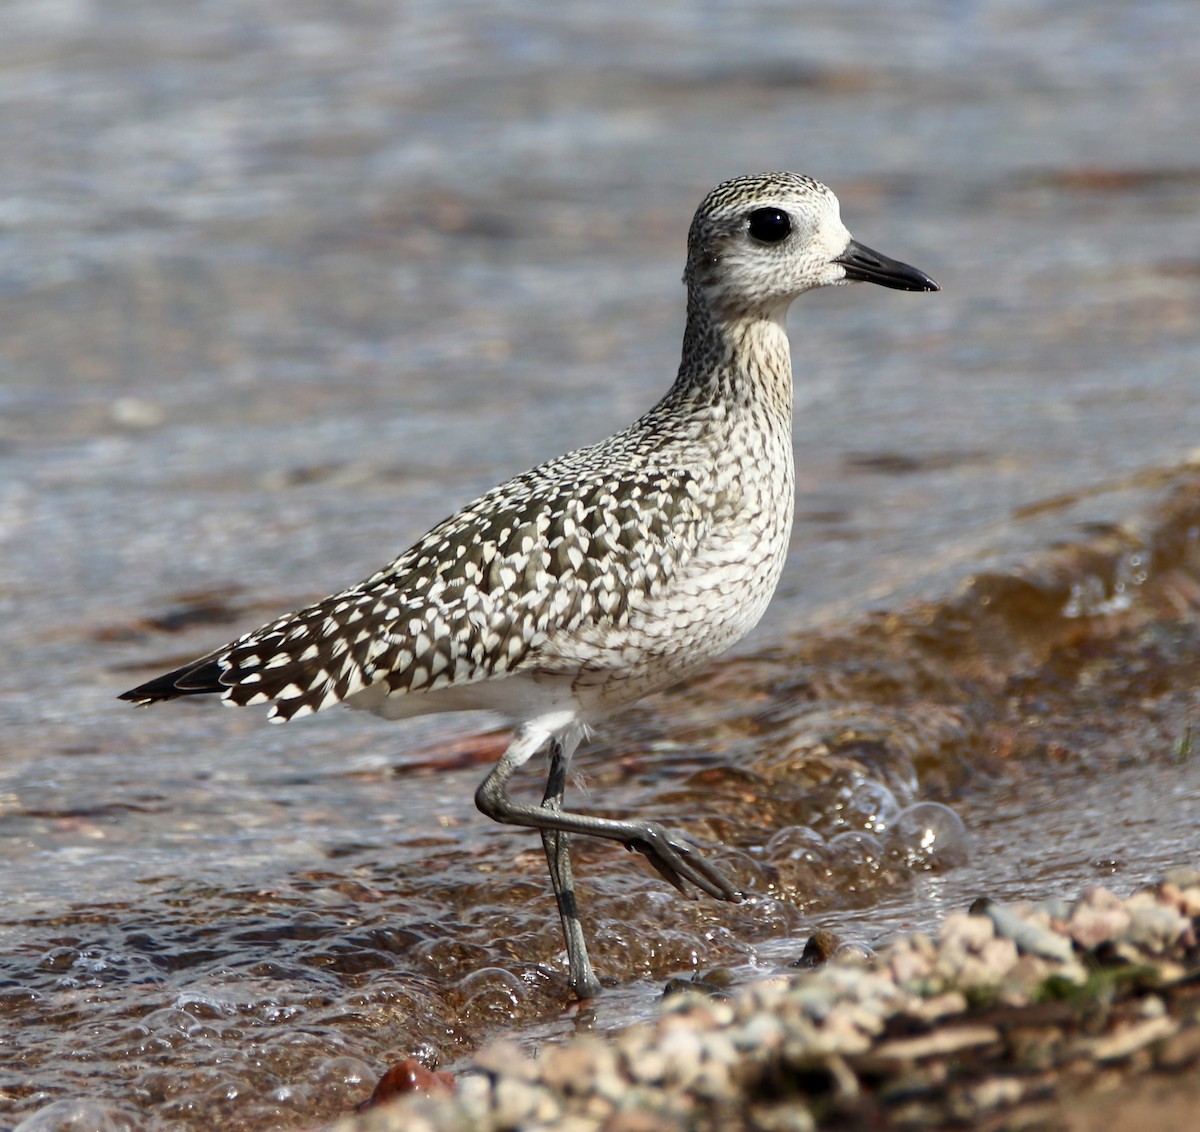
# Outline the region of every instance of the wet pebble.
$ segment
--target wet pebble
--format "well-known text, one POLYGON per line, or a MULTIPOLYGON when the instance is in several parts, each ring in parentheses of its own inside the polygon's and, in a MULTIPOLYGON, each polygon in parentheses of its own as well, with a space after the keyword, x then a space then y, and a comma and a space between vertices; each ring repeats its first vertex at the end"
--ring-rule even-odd
POLYGON ((801 956, 790 965, 794 967, 811 969, 822 966, 834 955, 841 942, 835 933, 827 929, 818 929, 808 938, 801 956))
POLYGON ((1066 964, 1072 960, 1073 948, 1070 939, 1051 931, 1048 925, 1048 917, 1043 913, 1035 912, 1031 915, 1022 916, 1013 910, 991 901, 985 900, 976 903, 972 910, 981 913, 973 918, 994 925, 994 931, 1007 940, 1011 940, 1020 951, 1066 964))
POLYGON ((380 1078, 370 1098, 359 1107, 360 1111, 389 1102, 402 1095, 417 1093, 452 1093, 455 1088, 454 1077, 449 1073, 432 1071, 414 1058, 407 1058, 393 1066, 380 1078))

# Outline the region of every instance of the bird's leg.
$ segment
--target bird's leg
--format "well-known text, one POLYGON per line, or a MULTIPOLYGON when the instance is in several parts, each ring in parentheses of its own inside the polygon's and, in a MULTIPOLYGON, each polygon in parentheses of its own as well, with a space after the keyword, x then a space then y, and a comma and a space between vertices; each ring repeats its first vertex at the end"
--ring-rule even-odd
MULTIPOLYGON (((570 984, 581 999, 593 997, 601 989, 588 957, 585 936, 580 921, 569 853, 570 836, 568 832, 542 828, 541 836, 558 907, 568 954, 570 984)), ((542 809, 556 813, 561 811, 570 756, 577 740, 568 745, 556 738, 549 743, 550 768, 542 804, 542 809)))
POLYGON ((496 821, 560 833, 593 836, 619 841, 631 850, 641 853, 663 878, 686 895, 688 882, 714 898, 737 903, 743 896, 718 869, 706 861, 680 838, 671 834, 657 822, 607 819, 565 811, 555 807, 529 805, 513 801, 508 795, 507 786, 514 772, 541 744, 546 736, 531 729, 522 729, 504 755, 478 788, 475 798, 478 809, 496 821))

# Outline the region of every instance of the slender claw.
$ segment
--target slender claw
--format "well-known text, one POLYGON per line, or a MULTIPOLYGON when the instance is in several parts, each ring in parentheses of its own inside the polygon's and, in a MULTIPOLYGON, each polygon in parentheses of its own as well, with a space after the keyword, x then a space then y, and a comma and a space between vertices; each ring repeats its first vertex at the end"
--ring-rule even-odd
POLYGON ((626 847, 633 851, 641 852, 657 873, 687 899, 695 899, 695 895, 686 886, 684 876, 671 864, 648 846, 641 846, 635 843, 631 843, 626 847))
POLYGON ((702 857, 697 856, 694 860, 695 868, 709 880, 717 891, 709 893, 715 898, 734 903, 740 903, 744 898, 744 894, 732 885, 722 872, 702 857))
POLYGON ((718 869, 686 845, 668 835, 665 830, 655 824, 647 825, 641 837, 625 842, 627 848, 641 853, 662 877, 684 895, 691 896, 684 883, 688 882, 715 899, 736 903, 741 901, 742 895, 718 869))

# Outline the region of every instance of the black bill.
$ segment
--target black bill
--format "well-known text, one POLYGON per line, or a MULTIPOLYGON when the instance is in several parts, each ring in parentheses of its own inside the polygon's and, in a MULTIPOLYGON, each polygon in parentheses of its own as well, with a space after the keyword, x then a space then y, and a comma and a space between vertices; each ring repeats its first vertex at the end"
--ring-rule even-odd
POLYGON ((847 279, 855 281, 865 281, 900 290, 929 292, 941 290, 939 285, 923 272, 909 265, 882 255, 852 239, 844 252, 833 261, 844 267, 847 279))

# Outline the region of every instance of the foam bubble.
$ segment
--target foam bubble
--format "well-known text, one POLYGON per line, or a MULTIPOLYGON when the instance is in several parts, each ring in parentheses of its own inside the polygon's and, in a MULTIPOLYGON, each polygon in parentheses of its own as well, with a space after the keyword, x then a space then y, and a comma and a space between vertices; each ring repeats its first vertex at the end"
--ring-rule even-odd
POLYGON ((61 1099, 53 1102, 26 1117, 14 1128, 12 1132, 127 1132, 132 1126, 130 1118, 111 1106, 90 1101, 75 1099, 61 1099))
POLYGON ((969 839, 964 823, 948 806, 934 802, 921 802, 908 807, 900 813, 888 833, 887 850, 892 857, 902 861, 912 870, 939 871, 963 865, 969 860, 969 839))

